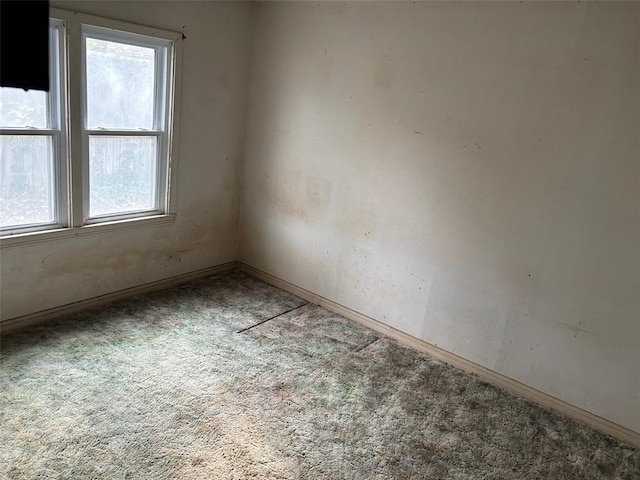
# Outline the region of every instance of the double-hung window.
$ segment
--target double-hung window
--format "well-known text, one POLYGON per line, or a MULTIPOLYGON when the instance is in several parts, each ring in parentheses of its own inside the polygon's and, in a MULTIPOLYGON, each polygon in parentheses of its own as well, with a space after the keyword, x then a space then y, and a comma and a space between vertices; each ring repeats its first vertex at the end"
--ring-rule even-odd
POLYGON ((0 236, 58 229, 84 227, 142 218, 164 217, 172 212, 171 184, 173 132, 175 123, 176 55, 180 34, 52 9, 50 28, 50 92, 27 91, 0 87, 0 236))
POLYGON ((24 232, 60 227, 68 224, 67 181, 68 136, 66 125, 66 94, 64 53, 65 35, 64 22, 51 19, 49 29, 49 67, 50 91, 46 92, 33 90, 27 91, 16 88, 0 88, 0 233, 16 230, 24 232))

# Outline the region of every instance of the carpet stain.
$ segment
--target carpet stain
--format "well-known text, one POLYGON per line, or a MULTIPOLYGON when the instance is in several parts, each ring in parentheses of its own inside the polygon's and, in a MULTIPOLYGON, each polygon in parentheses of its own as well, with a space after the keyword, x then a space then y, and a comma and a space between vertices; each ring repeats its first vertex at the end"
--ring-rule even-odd
POLYGON ((3 337, 0 353, 0 478, 103 479, 491 479, 640 479, 640 451, 520 398, 326 310, 244 274, 232 272, 80 313, 3 337))

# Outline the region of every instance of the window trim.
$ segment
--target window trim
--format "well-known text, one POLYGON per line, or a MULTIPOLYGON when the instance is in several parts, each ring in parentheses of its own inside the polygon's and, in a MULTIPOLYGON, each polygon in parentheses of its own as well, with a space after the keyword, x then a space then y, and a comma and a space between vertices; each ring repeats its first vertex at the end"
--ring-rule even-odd
POLYGON ((59 93, 64 115, 61 119, 60 136, 65 135, 68 142, 58 141, 62 150, 68 144, 69 152, 61 151, 59 179, 64 185, 57 184, 60 209, 58 222, 54 224, 21 227, 0 233, 0 248, 64 238, 75 237, 107 231, 126 229, 136 226, 162 225, 175 222, 176 202, 177 168, 175 159, 178 151, 183 37, 182 33, 56 8, 49 8, 50 21, 61 21, 64 26, 60 51, 61 87, 59 93), (165 188, 164 198, 157 213, 149 211, 123 215, 99 217, 99 221, 89 221, 85 217, 85 209, 88 204, 88 197, 84 193, 84 176, 89 170, 82 165, 85 160, 83 141, 84 134, 83 93, 72 95, 79 85, 83 85, 82 65, 84 61, 81 50, 83 34, 81 25, 124 32, 147 37, 156 37, 161 42, 169 42, 166 59, 167 78, 164 119, 165 133, 168 137, 165 151, 160 153, 167 159, 159 180, 165 188), (69 58, 76 59, 70 63, 69 58))

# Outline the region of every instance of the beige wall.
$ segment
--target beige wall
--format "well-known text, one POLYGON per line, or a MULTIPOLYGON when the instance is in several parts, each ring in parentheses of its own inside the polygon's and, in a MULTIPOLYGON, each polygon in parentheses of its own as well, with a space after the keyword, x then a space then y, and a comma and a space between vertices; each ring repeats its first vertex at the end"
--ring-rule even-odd
POLYGON ((406 332, 634 430, 640 431, 640 122, 640 4, 585 3, 312 3, 262 3, 255 6, 252 74, 243 194, 241 260, 406 332))
POLYGON ((121 231, 34 244, 29 246, 4 248, 0 251, 1 311, 2 319, 8 319, 234 260, 238 250, 239 180, 238 169, 244 133, 250 38, 250 6, 246 3, 160 2, 56 2, 51 6, 177 31, 184 31, 181 118, 179 133, 177 204, 177 220, 174 224, 154 227, 136 227, 121 231))

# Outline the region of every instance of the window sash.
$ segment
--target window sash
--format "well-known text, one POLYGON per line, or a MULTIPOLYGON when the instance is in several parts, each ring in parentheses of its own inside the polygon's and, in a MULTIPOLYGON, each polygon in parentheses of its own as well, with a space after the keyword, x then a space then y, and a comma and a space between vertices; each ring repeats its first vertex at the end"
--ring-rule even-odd
MULTIPOLYGON (((144 217, 152 215, 159 215, 165 212, 165 200, 166 190, 161 187, 159 180, 163 178, 160 171, 163 169, 163 161, 159 158, 161 146, 164 136, 163 132, 138 131, 126 130, 112 130, 103 129, 95 131, 86 131, 86 147, 88 152, 90 145, 90 141, 91 137, 102 137, 149 138, 156 138, 155 146, 156 150, 155 161, 153 207, 149 209, 129 210, 125 212, 115 212, 107 214, 89 215, 90 206, 90 192, 87 188, 87 194, 85 198, 85 205, 87 209, 85 224, 89 225, 109 221, 115 221, 130 218, 144 217)), ((87 163, 90 162, 89 154, 87 153, 87 163)), ((90 174, 89 165, 85 171, 90 174)))
POLYGON ((59 151, 60 139, 59 132, 46 129, 31 131, 28 133, 16 131, 14 132, 3 129, 2 136, 23 136, 32 138, 37 137, 50 139, 50 144, 46 147, 50 152, 50 161, 47 162, 47 177, 50 181, 48 188, 50 188, 47 201, 49 207, 52 211, 53 220, 49 221, 35 222, 25 222, 14 224, 10 224, 0 227, 1 232, 15 232, 24 233, 47 229, 56 228, 60 226, 58 219, 59 218, 58 211, 59 205, 57 196, 58 190, 56 186, 57 175, 56 160, 56 152, 59 151))

